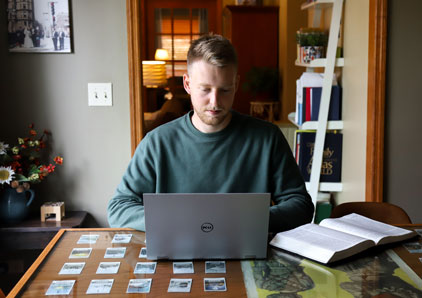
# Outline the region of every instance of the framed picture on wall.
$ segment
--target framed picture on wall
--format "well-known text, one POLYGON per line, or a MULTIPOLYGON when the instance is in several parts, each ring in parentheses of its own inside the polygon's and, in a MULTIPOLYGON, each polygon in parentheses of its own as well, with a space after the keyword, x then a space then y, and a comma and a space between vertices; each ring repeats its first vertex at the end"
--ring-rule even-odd
POLYGON ((8 38, 9 52, 24 53, 72 53, 72 38, 69 0, 7 0, 8 38))

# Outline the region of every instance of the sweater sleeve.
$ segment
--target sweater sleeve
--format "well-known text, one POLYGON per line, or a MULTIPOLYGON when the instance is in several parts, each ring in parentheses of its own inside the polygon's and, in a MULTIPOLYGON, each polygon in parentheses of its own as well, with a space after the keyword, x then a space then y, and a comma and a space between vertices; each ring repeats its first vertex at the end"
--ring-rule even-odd
POLYGON ((149 140, 147 135, 141 142, 137 149, 130 163, 119 184, 113 197, 109 202, 108 207, 108 222, 111 227, 120 228, 124 227, 133 228, 137 230, 145 231, 145 224, 143 200, 143 193, 151 193, 155 192, 155 179, 153 159, 151 153, 153 150, 149 150, 149 140))
POLYGON ((270 217, 269 228, 270 232, 278 232, 291 229, 310 222, 313 218, 314 206, 311 198, 306 189, 305 184, 288 144, 280 130, 278 129, 272 151, 272 158, 271 162, 272 166, 272 178, 271 185, 273 195, 272 199, 274 205, 270 207, 270 217))

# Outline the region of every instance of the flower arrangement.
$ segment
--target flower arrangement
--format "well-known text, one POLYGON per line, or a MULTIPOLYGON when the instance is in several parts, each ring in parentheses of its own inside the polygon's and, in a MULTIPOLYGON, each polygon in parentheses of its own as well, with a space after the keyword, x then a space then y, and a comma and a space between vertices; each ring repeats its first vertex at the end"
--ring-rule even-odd
POLYGON ((17 145, 11 146, 10 145, 0 141, 0 185, 7 184, 16 189, 17 192, 22 192, 26 189, 29 189, 31 184, 35 184, 40 182, 50 174, 55 171, 56 165, 62 165, 63 161, 63 157, 57 156, 53 159, 54 163, 50 162, 44 163, 41 161, 42 157, 42 152, 46 147, 46 139, 52 134, 48 131, 44 130, 41 136, 37 138, 37 133, 32 123, 29 127, 29 136, 25 138, 17 138, 17 145))

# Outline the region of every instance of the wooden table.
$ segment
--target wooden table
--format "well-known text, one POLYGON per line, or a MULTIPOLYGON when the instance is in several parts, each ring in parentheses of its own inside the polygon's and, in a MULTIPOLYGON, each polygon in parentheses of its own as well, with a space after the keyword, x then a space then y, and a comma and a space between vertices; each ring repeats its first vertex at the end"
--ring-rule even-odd
MULTIPOLYGON (((134 296, 126 293, 127 288, 130 279, 141 278, 153 278, 151 290, 147 297, 166 297, 170 278, 193 278, 190 296, 195 297, 201 296, 206 297, 246 297, 246 293, 240 263, 236 261, 226 261, 226 274, 205 274, 205 261, 194 261, 194 268, 195 274, 173 274, 173 261, 158 261, 155 274, 133 274, 137 262, 147 261, 138 257, 141 249, 145 244, 145 233, 129 229, 64 229, 59 232, 24 276, 10 293, 8 297, 20 296, 25 297, 33 297, 44 296, 52 281, 53 280, 77 280, 71 294, 74 298, 85 296, 86 291, 92 279, 114 279, 113 287, 108 297, 134 296), (228 289, 224 294, 216 292, 204 292, 203 279, 207 277, 225 277, 228 289), (87 262, 81 275, 59 275, 58 273, 65 262, 87 262), (121 261, 118 274, 96 274, 99 263, 107 261, 121 261), (105 250, 109 247, 127 247, 125 259, 104 259, 105 250), (69 259, 71 250, 77 247, 92 247, 92 252, 89 259, 69 259), (112 244, 111 241, 116 233, 133 234, 130 244, 112 244), (81 235, 89 235, 99 235, 99 238, 95 244, 76 244, 81 235)), ((172 293, 172 297, 186 297, 186 293, 172 293)))
MULTIPOLYGON (((297 294, 308 292, 306 297, 344 297, 359 296, 363 297, 386 294, 394 295, 396 290, 414 294, 418 297, 422 297, 422 263, 419 259, 422 253, 410 254, 400 243, 393 246, 377 247, 364 253, 330 266, 319 264, 279 250, 270 248, 268 258, 264 260, 244 261, 226 261, 226 274, 205 274, 203 259, 194 261, 195 274, 173 274, 172 261, 158 261, 155 274, 133 274, 137 262, 147 261, 139 257, 140 249, 145 246, 145 233, 129 229, 64 229, 59 231, 40 256, 10 293, 8 297, 39 297, 44 296, 53 280, 76 280, 69 297, 84 297, 92 279, 115 279, 111 291, 106 297, 131 297, 132 294, 125 294, 130 279, 153 278, 150 294, 138 294, 142 297, 168 297, 167 289, 171 278, 193 278, 191 293, 171 293, 171 297, 252 297, 259 293, 263 298, 262 294, 283 293, 297 294), (205 292, 203 280, 209 277, 225 277, 227 285, 227 292, 205 292), (86 262, 84 269, 80 275, 58 275, 64 263, 86 262), (120 267, 117 274, 96 274, 99 262, 120 261, 120 267), (124 259, 103 259, 107 247, 127 247, 124 259), (92 253, 88 259, 70 259, 69 255, 74 247, 92 247, 92 253), (133 234, 130 244, 111 244, 114 234, 133 234), (95 244, 76 244, 81 235, 100 235, 95 244), (348 295, 342 296, 347 289, 348 295)), ((422 228, 422 225, 413 225, 406 228, 422 228)), ((421 241, 420 237, 409 241, 421 241)))
POLYGON ((0 264, 1 268, 0 277, 0 287, 6 293, 10 291, 36 259, 42 251, 54 237, 60 229, 67 228, 72 228, 83 227, 87 216, 87 212, 81 211, 66 211, 66 217, 59 221, 51 221, 41 222, 39 215, 29 217, 20 223, 11 225, 0 225, 0 264))

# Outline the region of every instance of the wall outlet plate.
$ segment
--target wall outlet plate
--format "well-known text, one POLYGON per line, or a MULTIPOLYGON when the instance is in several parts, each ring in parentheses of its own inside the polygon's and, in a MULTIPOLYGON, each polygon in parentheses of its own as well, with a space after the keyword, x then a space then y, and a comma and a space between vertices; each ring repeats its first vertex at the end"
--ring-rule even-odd
POLYGON ((112 106, 112 83, 88 83, 88 106, 112 106))

